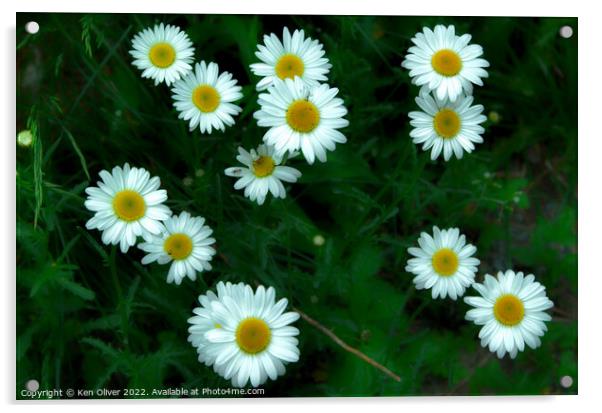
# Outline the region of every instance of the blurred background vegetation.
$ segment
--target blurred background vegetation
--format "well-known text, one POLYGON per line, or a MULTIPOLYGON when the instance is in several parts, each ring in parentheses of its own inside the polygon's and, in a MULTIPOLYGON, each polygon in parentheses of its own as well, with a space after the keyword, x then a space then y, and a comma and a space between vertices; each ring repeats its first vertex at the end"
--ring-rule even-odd
POLYGON ((497 18, 180 15, 25 14, 17 14, 17 130, 33 130, 33 146, 17 148, 17 398, 27 379, 39 379, 42 388, 100 388, 229 387, 229 383, 198 362, 195 349, 187 343, 187 322, 198 296, 221 280, 275 286, 277 294, 401 377, 398 383, 341 348, 304 320, 299 320, 301 357, 278 381, 265 383, 266 396, 373 396, 463 394, 575 394, 577 390, 577 18, 497 18), (251 116, 257 108, 256 78, 248 69, 264 33, 281 34, 284 25, 303 30, 321 41, 333 66, 329 83, 339 88, 349 110, 348 143, 328 155, 328 163, 309 166, 302 160, 293 161, 304 175, 283 200, 269 200, 260 208, 232 188, 234 181, 222 173, 234 164, 238 144, 248 149, 259 144, 264 131, 251 116), (468 307, 462 301, 432 300, 429 291, 416 291, 405 268, 408 247, 433 226, 458 227, 477 248, 482 263, 477 278, 509 268, 534 273, 554 302, 553 317, 541 348, 520 353, 516 360, 499 360, 478 344, 478 327, 463 320, 468 307), (126 256, 100 242, 100 232, 84 230, 91 213, 84 208, 85 188, 96 183, 99 171, 125 162, 145 168, 162 179, 172 210, 203 215, 215 232, 218 253, 212 263, 215 269, 194 282, 186 279, 181 287, 165 284, 167 266, 141 266, 142 252, 134 248, 126 256), (471 33, 491 64, 485 87, 475 88, 475 101, 484 105, 488 116, 484 143, 465 159, 433 162, 410 141, 407 113, 416 109, 414 98, 418 91, 400 65, 414 32, 439 23, 456 25, 456 33, 471 33), (181 26, 196 44, 195 59, 218 62, 221 70, 231 71, 244 87, 243 112, 226 132, 203 136, 178 119, 167 86, 156 87, 133 67, 128 52, 133 34, 160 21, 181 26), (24 24, 33 20, 40 24, 39 34, 26 34, 24 24), (569 40, 558 35, 563 25, 570 25, 575 33, 569 40), (568 390, 559 384, 565 374, 575 380, 568 390))

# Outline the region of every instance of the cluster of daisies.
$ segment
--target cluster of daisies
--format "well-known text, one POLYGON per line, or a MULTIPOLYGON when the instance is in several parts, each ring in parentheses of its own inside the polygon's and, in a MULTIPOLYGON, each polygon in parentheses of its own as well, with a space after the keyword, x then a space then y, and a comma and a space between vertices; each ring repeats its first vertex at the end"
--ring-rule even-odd
MULTIPOLYGON (((317 161, 327 162, 327 151, 335 151, 336 143, 346 143, 346 138, 339 130, 349 123, 344 117, 347 113, 343 100, 337 97, 338 89, 325 84, 331 65, 320 42, 305 36, 303 29, 291 33, 285 26, 281 38, 272 33, 264 36, 264 43, 259 45, 255 54, 260 61, 249 66, 253 73, 261 78, 256 86, 260 109, 253 114, 259 126, 267 128, 261 145, 249 151, 239 146, 237 160, 243 165, 224 169, 227 176, 238 178, 233 188, 244 191, 244 195, 261 206, 270 192, 275 198, 286 198, 286 191, 283 182, 294 183, 301 177, 301 171, 284 165, 287 160, 301 153, 310 165, 317 161)), ((135 66, 142 70, 142 76, 154 79, 156 85, 163 82, 169 87, 173 82, 172 97, 180 118, 188 122, 191 130, 199 128, 201 133, 211 133, 235 124, 234 117, 243 110, 233 102, 242 98, 241 87, 229 72, 220 72, 217 63, 201 61, 192 67, 194 49, 187 35, 178 27, 162 24, 142 31, 134 37, 132 54, 135 66)))
POLYGON ((203 59, 192 66, 194 58, 194 47, 187 34, 178 27, 161 23, 151 28, 147 28, 134 36, 130 53, 134 59, 132 64, 142 71, 142 78, 152 78, 156 86, 164 82, 171 89, 174 106, 179 113, 179 118, 189 122, 190 130, 199 128, 202 133, 210 133, 214 130, 225 130, 225 127, 235 125, 234 116, 238 115, 242 109, 233 103, 242 98, 241 87, 229 72, 220 73, 218 65, 213 62, 206 63, 203 59))
MULTIPOLYGON (((326 161, 326 152, 334 150, 336 143, 346 143, 346 137, 337 130, 348 125, 343 99, 337 98, 338 90, 322 83, 331 67, 320 42, 305 37, 303 30, 295 30, 292 34, 284 27, 282 39, 273 34, 266 36, 255 55, 262 61, 251 66, 253 73, 263 78, 257 83, 260 109, 254 115, 259 125, 268 128, 263 138, 264 143, 249 151, 239 147, 237 159, 243 166, 225 169, 226 175, 239 178, 233 187, 244 190, 245 197, 262 205, 269 191, 274 197, 285 198, 286 191, 282 182, 294 183, 302 175, 297 169, 283 165, 286 161, 301 152, 309 164, 326 161)), ((300 317, 297 312, 284 312, 289 302, 284 298, 277 301, 274 288, 260 286, 254 291, 249 285, 219 282, 216 295, 212 290, 199 297, 199 305, 190 319, 189 340, 197 350, 199 360, 236 386, 242 387, 250 383, 254 388, 285 373, 285 364, 299 360, 298 329, 290 325, 300 317)), ((211 269, 210 262, 215 253, 212 231, 201 217, 194 217, 185 211, 176 216, 165 204, 167 192, 160 188, 160 180, 142 168, 131 167, 127 163, 110 171, 102 170, 97 186, 87 188, 85 206, 96 214, 86 224, 87 229, 100 229, 104 244, 119 245, 124 254, 135 244, 146 253, 141 264, 170 264, 166 282, 180 284, 185 277, 195 280, 197 273, 211 269)), ((180 118, 188 122, 191 130, 198 127, 203 134, 234 125, 234 117, 243 110, 233 103, 242 98, 241 87, 229 72, 220 72, 217 63, 201 61, 193 66, 194 48, 186 33, 176 26, 160 24, 135 35, 132 42, 133 64, 143 71, 142 76, 170 86, 175 107, 180 118)))
POLYGON ((143 265, 157 261, 161 265, 171 263, 167 276, 167 282, 181 284, 183 278, 187 277, 194 281, 197 273, 212 269, 210 262, 216 251, 212 246, 216 240, 210 237, 213 231, 206 225, 204 217, 194 217, 185 211, 176 216, 164 203, 167 199, 167 191, 160 188, 160 177, 150 177, 149 172, 143 168, 131 167, 127 162, 123 167, 117 166, 110 171, 102 170, 99 174, 101 181, 97 181, 97 186, 86 188, 87 197, 84 207, 94 212, 94 216, 86 222, 86 229, 96 229, 102 232, 101 240, 108 245, 119 245, 121 253, 127 253, 129 248, 137 244, 138 248, 147 253, 142 260, 143 265), (139 243, 140 238, 145 241, 139 243))
POLYGON ((424 151, 431 150, 431 159, 435 160, 442 154, 446 162, 454 155, 460 160, 464 151, 470 154, 475 148, 475 143, 483 143, 484 128, 479 125, 487 119, 482 113, 484 109, 482 105, 473 105, 473 84, 483 86, 482 78, 489 76, 485 69, 490 64, 480 56, 484 53, 482 47, 475 44, 470 44, 471 34, 456 35, 454 26, 437 25, 433 30, 426 27, 411 39, 413 44, 401 65, 408 70, 413 83, 421 87, 415 102, 421 110, 408 113, 413 127, 410 136, 415 144, 421 145, 424 151))
MULTIPOLYGON (((462 296, 471 285, 481 296, 465 297, 464 301, 474 308, 467 312, 466 319, 483 326, 478 334, 482 345, 501 358, 507 353, 513 358, 527 346, 535 349, 541 345, 541 338, 547 329, 545 323, 552 319, 545 311, 553 307, 552 301, 547 298, 545 287, 534 280, 534 276, 508 270, 497 274, 497 278, 486 273, 484 284, 475 283, 475 275, 480 261, 474 257, 476 247, 466 242, 466 237, 455 228, 441 230, 434 226, 432 235, 423 232, 418 239, 419 247, 412 247, 407 250, 413 257, 408 260, 406 270, 415 275, 413 281, 417 289, 431 289, 433 299, 450 297, 453 301, 462 296)), ((435 161, 442 153, 446 162, 454 155, 460 160, 464 151, 469 153, 475 148, 474 144, 483 142, 481 135, 485 130, 479 125, 486 120, 482 105, 473 105, 473 84, 483 86, 482 78, 489 76, 484 68, 489 66, 488 62, 480 57, 484 52, 480 45, 470 44, 471 34, 456 35, 454 26, 437 25, 433 30, 426 27, 412 38, 413 44, 401 65, 408 70, 413 83, 421 87, 416 102, 422 111, 409 112, 410 123, 414 128, 410 134, 415 144, 423 144, 423 150, 431 150, 431 159, 435 161)))
POLYGON ((349 123, 344 117, 347 113, 343 100, 337 97, 338 89, 321 82, 326 81, 331 66, 321 43, 306 36, 303 30, 296 30, 291 34, 285 26, 281 40, 274 33, 264 36, 264 44, 259 45, 255 55, 261 62, 250 65, 253 73, 262 78, 255 87, 259 93, 258 103, 261 108, 253 114, 259 126, 268 128, 263 137, 263 145, 249 151, 239 147, 237 159, 242 165, 225 169, 226 175, 237 178, 234 189, 244 189, 244 195, 259 205, 263 204, 268 193, 277 198, 285 198, 286 191, 282 182, 295 183, 302 173, 294 168, 282 164, 301 153, 310 165, 317 160, 325 163, 327 159, 326 151, 334 151, 337 143, 346 143, 346 138, 338 129, 346 127, 349 123))
POLYGON ((512 270, 498 273, 496 278, 486 273, 484 284, 475 283, 475 276, 480 262, 474 255, 477 249, 466 241, 466 237, 457 228, 441 229, 435 226, 431 235, 423 231, 418 239, 418 247, 410 247, 407 252, 414 257, 408 260, 406 270, 415 275, 413 281, 417 289, 431 289, 433 299, 450 297, 453 301, 463 296, 467 288, 473 287, 480 296, 464 297, 464 301, 473 308, 466 313, 466 319, 482 326, 479 335, 482 347, 487 347, 501 359, 507 352, 512 359, 525 348, 525 344, 534 349, 541 345, 541 338, 547 330, 545 322, 552 319, 545 311, 553 307, 552 301, 548 299, 544 286, 535 280, 532 274, 526 276, 521 272, 516 273, 512 270))
MULTIPOLYGON (((238 178, 233 187, 254 202, 263 204, 268 193, 278 198, 287 196, 282 182, 295 183, 302 173, 284 163, 301 152, 308 164, 327 161, 326 153, 347 140, 340 130, 348 125, 346 109, 336 90, 325 83, 331 66, 320 43, 306 36, 301 29, 291 33, 285 27, 281 39, 274 34, 265 36, 256 53, 260 63, 251 64, 251 71, 262 79, 256 85, 260 109, 254 114, 259 126, 267 128, 261 145, 249 151, 239 147, 237 159, 243 166, 225 168, 225 175, 238 178)), ((449 297, 456 301, 471 285, 481 296, 463 298, 473 308, 467 312, 466 318, 483 327, 479 334, 482 345, 502 358, 507 352, 513 358, 526 346, 538 348, 550 317, 545 311, 553 305, 546 295, 545 288, 531 276, 509 270, 494 277, 486 274, 484 284, 474 283, 479 261, 475 256, 476 250, 456 228, 444 230, 434 227, 432 236, 422 232, 417 247, 408 248, 411 255, 406 270, 416 275, 413 281, 417 289, 431 289, 433 299, 449 297)), ((275 288, 218 282, 216 289, 198 297, 199 304, 189 321, 189 342, 197 349, 198 360, 238 387, 249 385, 256 387, 285 373, 286 364, 299 360, 298 338, 299 330, 290 325, 300 317, 297 312, 285 312, 289 302, 284 297, 277 301, 275 288)), ((87 188, 85 206, 95 214, 86 224, 86 228, 102 231, 101 240, 108 245, 118 245, 123 254, 135 245, 145 253, 141 264, 170 264, 166 282, 179 285, 185 277, 196 280, 197 274, 211 269, 215 240, 203 217, 195 217, 184 210, 177 216, 165 205, 167 193, 161 186, 160 179, 142 168, 126 165, 100 171, 97 186, 87 188)), ((444 160, 474 150, 474 143, 482 143, 483 106, 472 104, 472 83, 481 85, 488 63, 480 58, 482 47, 469 44, 471 35, 455 36, 454 27, 435 26, 434 32, 427 28, 412 39, 414 44, 402 65, 409 69, 414 83, 422 87, 416 100, 423 112, 411 112, 412 136, 435 159, 443 152, 444 160)), ((194 48, 186 33, 176 26, 160 24, 134 35, 131 53, 143 76, 172 87, 172 95, 179 117, 206 134, 235 124, 234 117, 243 110, 233 102, 242 98, 241 88, 229 72, 220 72, 217 63, 201 61, 193 66, 194 48)))
MULTIPOLYGON (((142 264, 149 264, 156 261, 159 265, 171 263, 167 276, 167 282, 181 284, 183 278, 187 277, 194 281, 197 273, 211 269, 210 261, 216 252, 212 246, 216 240, 210 237, 213 231, 205 223, 205 218, 192 216, 186 211, 177 216, 164 204, 167 199, 167 192, 160 188, 160 179, 142 168, 131 167, 127 163, 123 167, 117 166, 110 172, 102 169, 97 186, 86 188, 87 198, 84 205, 95 214, 86 224, 87 230, 97 229, 102 232, 101 240, 106 244, 119 245, 122 252, 126 253, 134 245, 146 253, 142 259, 142 264)), ((286 363, 298 361, 299 353, 297 336, 300 331, 289 325, 300 317, 296 312, 284 312, 289 302, 284 298, 276 301, 275 289, 261 286, 254 291, 248 284, 217 284, 217 294, 210 291, 199 297, 200 307, 194 309, 194 316, 190 318, 189 341, 197 348, 199 361, 213 367, 215 371, 223 377, 232 381, 233 386, 244 387, 249 381, 253 387, 261 385, 269 378, 273 380, 284 373, 286 363)))

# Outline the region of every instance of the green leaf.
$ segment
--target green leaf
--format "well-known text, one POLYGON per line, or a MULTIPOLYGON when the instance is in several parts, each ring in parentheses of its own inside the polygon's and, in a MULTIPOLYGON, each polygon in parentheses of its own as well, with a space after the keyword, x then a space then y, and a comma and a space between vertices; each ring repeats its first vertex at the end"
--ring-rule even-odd
POLYGON ((32 106, 30 114, 27 123, 33 137, 33 159, 34 181, 35 208, 34 215, 34 227, 36 229, 43 202, 43 170, 42 172, 43 156, 42 141, 39 130, 37 110, 36 106, 32 106))
POLYGON ((70 280, 66 278, 57 278, 57 283, 63 287, 63 288, 77 296, 85 300, 93 300, 95 297, 95 293, 91 290, 74 281, 70 280))
POLYGON ((75 139, 69 130, 65 129, 64 130, 64 131, 72 145, 74 150, 76 153, 80 161, 83 170, 88 180, 91 180, 90 175, 88 171, 87 163, 84 156, 77 143, 75 139))
POLYGON ((111 359, 115 360, 120 358, 120 352, 118 351, 108 344, 99 339, 92 337, 85 337, 81 339, 81 343, 87 344, 96 349, 100 351, 103 355, 107 356, 111 359))

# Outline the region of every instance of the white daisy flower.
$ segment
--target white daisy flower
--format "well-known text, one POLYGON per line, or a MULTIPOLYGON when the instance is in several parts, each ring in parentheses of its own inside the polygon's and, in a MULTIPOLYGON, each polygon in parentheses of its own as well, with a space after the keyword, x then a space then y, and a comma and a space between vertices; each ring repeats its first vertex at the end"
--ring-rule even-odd
POLYGON ((473 90, 473 83, 483 87, 482 78, 488 77, 487 71, 482 68, 490 66, 488 62, 480 57, 484 52, 481 46, 474 44, 469 45, 472 36, 468 34, 460 36, 455 36, 455 29, 453 25, 446 27, 438 24, 433 31, 426 27, 411 40, 416 45, 409 48, 402 66, 410 71, 413 83, 425 87, 430 91, 435 91, 438 98, 442 100, 446 98, 453 102, 463 91, 470 96, 473 90))
POLYGON ((250 286, 242 283, 235 284, 219 282, 217 286, 218 295, 210 291, 199 297, 200 307, 194 309, 195 315, 188 320, 191 325, 188 330, 190 334, 188 340, 198 349, 199 361, 209 366, 213 365, 214 371, 227 380, 231 380, 234 387, 245 387, 249 381, 254 388, 266 382, 269 377, 273 381, 285 373, 285 364, 298 361, 299 357, 298 341, 296 337, 299 333, 298 329, 289 325, 299 319, 299 314, 295 312, 284 312, 288 304, 288 300, 283 298, 276 302, 274 288, 270 287, 266 289, 260 285, 254 293, 250 286))
POLYGON ((164 222, 165 228, 161 235, 153 236, 149 241, 137 245, 140 249, 148 253, 141 261, 145 265, 155 261, 162 265, 172 262, 167 277, 167 283, 175 282, 178 286, 186 276, 192 280, 196 281, 196 273, 211 270, 210 262, 216 251, 211 245, 215 243, 215 239, 210 237, 213 231, 210 227, 204 225, 205 221, 204 217, 193 217, 187 212, 183 212, 178 216, 173 216, 164 222))
POLYGON ((338 89, 324 84, 310 88, 303 84, 301 78, 295 77, 295 79, 274 80, 274 85, 265 93, 259 95, 258 103, 262 106, 260 110, 254 113, 254 117, 258 120, 258 125, 271 128, 266 132, 263 138, 266 143, 275 147, 277 153, 281 154, 301 150, 308 163, 312 164, 316 158, 323 163, 327 160, 326 150, 334 151, 336 143, 346 143, 346 138, 338 129, 348 126, 349 122, 343 118, 347 113, 342 99, 334 97, 338 94, 338 89))
POLYGON ((147 28, 135 35, 132 42, 133 49, 129 52, 134 58, 133 65, 143 71, 142 77, 154 79, 155 85, 165 82, 168 86, 193 68, 191 64, 193 60, 194 48, 187 34, 178 27, 161 23, 153 28, 147 28))
POLYGON ((274 197, 284 199, 286 196, 286 191, 281 181, 293 183, 301 176, 301 172, 294 168, 287 166, 280 165, 282 161, 282 157, 276 154, 273 147, 264 145, 260 145, 256 151, 252 149, 250 153, 241 147, 238 148, 239 155, 235 158, 245 167, 230 167, 225 170, 225 175, 240 178, 234 183, 234 188, 239 190, 244 188, 244 195, 252 201, 256 201, 260 206, 264 203, 267 193, 271 192, 274 197))
MULTIPOLYGON (((203 363, 207 366, 213 366, 219 353, 208 351, 207 347, 211 348, 211 344, 205 337, 205 333, 215 328, 222 327, 215 320, 212 310, 211 303, 215 301, 223 300, 225 296, 233 296, 233 288, 244 288, 243 282, 236 285, 229 282, 225 283, 220 281, 217 285, 217 296, 213 291, 208 290, 205 295, 200 295, 198 299, 200 306, 193 310, 194 316, 188 319, 188 323, 192 325, 188 329, 189 335, 188 340, 197 350, 199 362, 203 363)), ((217 371, 215 366, 213 370, 217 371)))
POLYGON ((436 160, 442 152, 445 161, 449 161, 453 154, 460 160, 464 152, 471 153, 475 148, 474 144, 483 142, 482 134, 485 130, 480 124, 486 120, 486 116, 482 114, 484 107, 480 104, 472 106, 473 97, 462 95, 453 103, 447 99, 441 100, 434 98, 429 94, 422 94, 414 99, 422 111, 409 112, 410 124, 415 128, 410 132, 413 142, 418 145, 422 144, 423 151, 431 150, 431 159, 436 160))
POLYGON ((551 316, 544 311, 553 307, 553 302, 548 299, 544 286, 535 281, 532 274, 524 276, 522 272, 516 273, 510 269, 505 272, 498 272, 497 279, 487 273, 483 284, 474 283, 473 287, 479 292, 480 297, 465 297, 464 301, 475 308, 468 311, 466 315, 466 319, 483 326, 479 333, 482 347, 488 347, 491 352, 497 353, 498 358, 502 358, 507 353, 514 359, 519 351, 524 351, 525 343, 534 350, 542 344, 540 339, 547 330, 545 322, 551 320, 551 316))
POLYGON ((211 62, 207 64, 203 61, 195 65, 195 69, 180 80, 175 83, 172 90, 175 108, 180 112, 179 118, 190 122, 190 131, 199 126, 201 133, 211 133, 213 129, 224 131, 226 126, 232 126, 235 122, 233 117, 239 114, 243 110, 238 106, 231 103, 242 98, 241 87, 229 72, 219 73, 218 64, 211 62))
POLYGON ((127 252, 130 246, 135 245, 137 236, 143 236, 146 240, 153 234, 159 234, 164 226, 160 222, 167 220, 171 214, 170 209, 162 203, 167 200, 167 192, 160 188, 160 177, 150 177, 149 172, 142 168, 131 168, 127 162, 123 167, 115 166, 110 174, 107 170, 101 170, 99 174, 103 181, 97 181, 97 187, 89 187, 85 190, 88 195, 85 205, 87 209, 95 212, 94 217, 87 221, 86 228, 90 230, 95 228, 102 231, 102 240, 104 244, 120 244, 120 248, 123 253, 127 252))
POLYGON ((249 65, 255 75, 264 77, 256 86, 258 91, 264 90, 273 84, 274 79, 293 79, 296 75, 306 84, 310 86, 317 86, 319 82, 328 80, 326 76, 332 66, 324 56, 325 52, 322 45, 316 40, 305 38, 303 30, 295 30, 292 36, 286 26, 283 30, 283 42, 274 34, 264 36, 264 45, 258 45, 258 50, 254 54, 264 63, 256 63, 249 65))
POLYGON ((448 294, 453 301, 464 294, 466 288, 474 282, 475 274, 480 261, 476 258, 472 257, 477 250, 475 246, 466 243, 465 236, 460 234, 457 228, 441 230, 434 225, 433 230, 433 237, 423 231, 418 239, 419 248, 413 247, 408 248, 408 252, 415 257, 408 260, 405 270, 416 275, 413 281, 417 289, 432 289, 432 298, 435 299, 439 296, 444 299, 448 294))

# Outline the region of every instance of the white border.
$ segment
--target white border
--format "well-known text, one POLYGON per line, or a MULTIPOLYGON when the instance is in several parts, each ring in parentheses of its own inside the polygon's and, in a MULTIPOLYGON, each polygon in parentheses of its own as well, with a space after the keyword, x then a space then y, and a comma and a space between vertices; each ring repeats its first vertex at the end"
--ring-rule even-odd
POLYGON ((579 167, 580 189, 579 204, 579 396, 521 397, 433 397, 415 398, 341 399, 185 400, 177 401, 178 408, 197 412, 201 409, 229 409, 246 412, 265 411, 266 407, 290 411, 305 411, 319 407, 364 410, 373 404, 380 410, 408 410, 456 412, 478 411, 482 412, 535 411, 589 411, 602 405, 600 346, 600 300, 597 296, 602 289, 602 272, 599 261, 601 242, 597 234, 602 233, 600 223, 600 173, 598 155, 602 152, 601 113, 601 86, 602 60, 600 12, 590 2, 564 1, 528 2, 524 0, 482 1, 448 1, 432 0, 419 2, 384 0, 330 0, 272 1, 230 0, 213 1, 193 0, 180 1, 148 0, 105 1, 23 0, 16 4, 9 1, 2 2, 3 64, 0 90, 5 91, 7 96, 0 100, 2 120, 5 130, 0 151, 5 158, 0 169, 3 192, 2 213, 2 227, 13 231, 3 231, 0 260, 6 269, 2 273, 4 300, 2 307, 3 338, 0 342, 3 368, 0 384, 3 394, 2 400, 10 408, 20 407, 59 411, 74 409, 100 411, 138 404, 151 411, 160 411, 173 402, 165 400, 118 402, 53 402, 22 404, 14 404, 15 356, 15 300, 14 295, 15 237, 15 183, 14 179, 15 153, 15 37, 16 11, 79 12, 216 13, 269 14, 327 14, 493 16, 577 16, 579 20, 579 167))
POLYGON ((116 4, 109 1, 92 1, 72 3, 68 0, 45 1, 41 0, 28 0, 19 2, 18 11, 84 12, 163 13, 208 13, 253 14, 323 14, 404 15, 474 16, 576 16, 579 10, 584 10, 575 2, 547 1, 544 7, 539 3, 516 0, 506 0, 490 6, 481 0, 450 1, 433 0, 422 2, 397 2, 382 0, 301 0, 295 1, 273 0, 230 0, 226 1, 182 0, 168 2, 159 0, 135 0, 121 1, 116 4))

